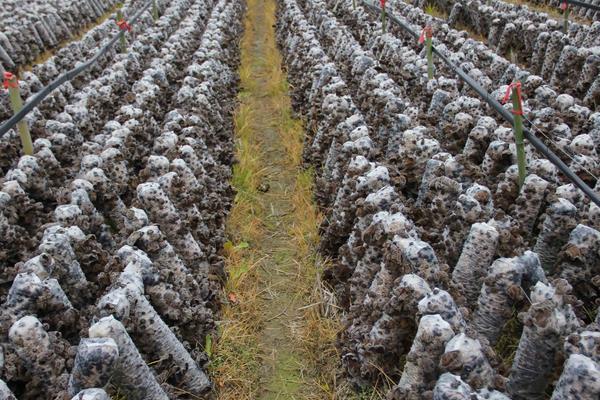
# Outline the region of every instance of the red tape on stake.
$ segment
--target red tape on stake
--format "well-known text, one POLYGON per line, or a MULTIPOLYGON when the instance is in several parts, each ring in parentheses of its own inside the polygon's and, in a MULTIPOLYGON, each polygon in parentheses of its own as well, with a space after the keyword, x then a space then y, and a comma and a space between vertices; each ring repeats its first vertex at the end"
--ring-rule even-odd
POLYGON ((386 2, 386 0, 380 0, 380 2, 381 8, 385 8, 386 2))
POLYGON ((517 93, 518 103, 519 107, 516 111, 513 106, 513 108, 512 113, 516 115, 523 115, 522 99, 521 92, 521 83, 519 82, 513 82, 508 86, 504 97, 502 101, 504 105, 505 104, 510 100, 513 88, 516 89, 517 93))
POLYGON ((424 27, 419 38, 418 43, 419 43, 421 44, 425 42, 425 38, 431 39, 433 35, 432 32, 432 27, 428 25, 424 27))
POLYGON ((122 31, 126 31, 131 32, 131 26, 124 20, 120 20, 116 22, 119 27, 122 31))
POLYGON ((560 9, 564 11, 568 8, 568 3, 565 1, 563 1, 560 6, 560 9))
POLYGON ((4 80, 3 85, 5 89, 13 88, 17 88, 19 87, 18 82, 15 75, 9 72, 5 72, 4 75, 4 80), (13 80, 14 77, 14 82, 13 80))

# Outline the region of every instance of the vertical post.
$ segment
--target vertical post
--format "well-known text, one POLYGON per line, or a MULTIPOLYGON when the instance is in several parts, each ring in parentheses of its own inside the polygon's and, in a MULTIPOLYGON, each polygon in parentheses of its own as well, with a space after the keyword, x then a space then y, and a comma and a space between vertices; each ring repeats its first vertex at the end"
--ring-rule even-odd
POLYGON ((127 41, 126 43, 124 24, 126 23, 123 17, 123 14, 121 10, 117 10, 117 25, 118 25, 121 32, 120 33, 120 42, 121 52, 124 53, 127 51, 127 41))
POLYGON ((353 8, 354 9, 356 9, 356 0, 352 0, 353 8))
POLYGON ((563 0, 560 7, 563 10, 564 22, 563 30, 566 35, 568 33, 569 23, 568 18, 569 20, 570 11, 571 11, 569 6, 567 0, 563 0))
POLYGON ((418 42, 420 44, 424 44, 426 49, 426 54, 428 65, 428 79, 430 80, 434 78, 433 71, 433 65, 432 42, 432 29, 430 25, 426 25, 422 30, 418 42))
POLYGON ((523 120, 523 111, 521 101, 521 83, 517 81, 509 86, 509 90, 513 89, 511 95, 513 106, 514 126, 513 126, 515 137, 515 141, 517 154, 518 172, 518 185, 520 189, 524 182, 526 174, 526 165, 524 145, 523 120))
POLYGON ((157 21, 159 17, 159 13, 157 4, 157 0, 153 0, 152 11, 152 16, 154 21, 157 21))
POLYGON ((569 23, 570 7, 567 6, 567 7, 564 13, 564 33, 567 34, 568 32, 569 23))
POLYGON ((385 34, 386 32, 386 8, 385 10, 386 4, 386 0, 380 0, 381 10, 381 16, 382 30, 382 34, 385 34))
POLYGON ((428 65, 428 79, 431 80, 434 78, 433 71, 433 66, 432 43, 432 30, 430 26, 428 26, 424 29, 426 29, 426 39, 425 39, 427 59, 428 65))
MULTIPOLYGON (((20 93, 17 77, 13 74, 9 72, 4 72, 4 86, 7 90, 8 88, 11 107, 15 114, 21 111, 23 107, 23 102, 20 93)), ((31 137, 27 123, 27 121, 23 119, 17 124, 18 130, 22 145, 24 154, 27 155, 33 155, 33 146, 31 137)))

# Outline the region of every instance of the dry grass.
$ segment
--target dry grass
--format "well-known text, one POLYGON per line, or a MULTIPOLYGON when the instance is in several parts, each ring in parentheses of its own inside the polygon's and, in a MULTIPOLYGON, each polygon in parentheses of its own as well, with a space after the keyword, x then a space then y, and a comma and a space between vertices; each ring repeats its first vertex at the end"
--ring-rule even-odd
MULTIPOLYGON (((276 49, 275 38, 271 36, 272 45, 268 46, 269 50, 265 58, 265 62, 269 67, 269 74, 272 78, 269 82, 269 93, 273 96, 272 106, 275 111, 275 124, 282 143, 285 149, 288 164, 290 168, 299 168, 301 164, 304 132, 304 127, 301 121, 292 117, 291 106, 290 100, 288 96, 289 86, 284 73, 281 68, 282 61, 279 53, 276 49)), ((274 15, 274 8, 268 11, 274 15)))
POLYGON ((512 316, 505 324, 502 328, 502 332, 494 348, 495 352, 502 361, 502 367, 505 371, 509 370, 513 362, 519 344, 522 328, 517 316, 519 312, 514 307, 512 316))
POLYGON ((291 117, 288 101, 279 103, 280 109, 278 124, 278 131, 285 146, 290 167, 297 169, 295 184, 292 194, 293 218, 289 230, 295 252, 292 256, 296 263, 296 275, 298 291, 304 305, 301 310, 303 324, 299 328, 296 338, 298 348, 302 349, 304 363, 303 368, 307 372, 306 389, 302 394, 302 399, 384 399, 384 394, 377 395, 375 391, 369 392, 369 397, 356 393, 343 381, 339 381, 340 369, 339 363, 340 355, 335 344, 338 335, 342 327, 340 321, 340 310, 336 303, 334 294, 321 280, 322 273, 329 261, 318 255, 317 247, 319 240, 318 228, 323 218, 313 201, 313 190, 314 178, 312 169, 301 170, 300 165, 304 131, 300 122, 291 117))
MULTIPOLYGON (((307 370, 311 372, 310 384, 314 387, 306 391, 306 399, 335 399, 340 398, 337 377, 340 356, 335 345, 336 338, 341 328, 338 316, 338 311, 333 294, 323 283, 320 278, 327 263, 317 254, 317 245, 319 240, 318 227, 322 219, 312 199, 313 177, 311 170, 298 172, 292 199, 295 212, 293 222, 289 230, 296 252, 295 258, 297 262, 300 293, 305 305, 301 311, 303 322, 296 337, 298 347, 302 349, 307 370)), ((294 130, 290 130, 289 134, 294 135, 294 130)))
POLYGON ((214 355, 211 361, 210 371, 221 399, 256 399, 257 372, 260 368, 259 345, 258 337, 262 325, 261 318, 259 281, 257 277, 257 267, 260 260, 254 257, 254 251, 250 249, 243 249, 239 246, 232 246, 227 252, 227 262, 230 278, 225 287, 225 292, 231 300, 235 295, 235 301, 224 307, 222 316, 219 326, 219 337, 211 350, 214 355))
POLYGON ((265 173, 262 160, 261 150, 253 138, 254 133, 254 119, 251 94, 255 91, 256 82, 252 78, 252 48, 254 27, 250 25, 251 18, 247 18, 245 22, 246 33, 241 44, 242 64, 239 71, 241 81, 242 91, 239 95, 240 104, 235 116, 235 131, 237 163, 234 167, 232 184, 237 190, 234 206, 229 216, 227 228, 230 240, 225 247, 226 264, 229 274, 229 278, 224 288, 224 296, 230 303, 224 306, 218 326, 218 340, 212 340, 210 372, 214 380, 220 399, 231 399, 248 400, 256 398, 257 375, 261 364, 258 338, 262 325, 260 303, 260 290, 257 270, 260 260, 260 253, 253 246, 253 242, 259 242, 265 233, 263 223, 265 212, 263 205, 259 202, 257 189, 265 173))
MULTIPOLYGON (((308 387, 301 398, 310 399, 329 399, 350 398, 346 396, 340 397, 340 389, 337 384, 340 356, 335 345, 336 338, 341 328, 334 296, 321 280, 322 273, 328 261, 321 258, 316 250, 319 240, 318 228, 323 217, 318 211, 313 198, 313 170, 301 170, 304 129, 301 121, 292 117, 290 101, 287 95, 289 88, 281 67, 281 58, 273 42, 265 61, 272 67, 271 76, 279 78, 271 81, 270 91, 274 96, 274 107, 277 111, 277 129, 286 153, 289 167, 297 170, 294 188, 292 195, 293 217, 288 233, 292 240, 295 253, 291 255, 296 263, 296 268, 298 292, 304 305, 301 310, 303 324, 299 328, 296 338, 298 347, 302 350, 304 364, 303 368, 309 375, 305 383, 308 387)), ((274 15, 274 9, 270 9, 268 15, 274 15)), ((270 2, 270 7, 274 7, 274 2, 270 2)))
POLYGON ((423 10, 427 14, 440 19, 447 20, 448 16, 448 14, 444 11, 439 8, 434 4, 429 3, 425 6, 423 10))

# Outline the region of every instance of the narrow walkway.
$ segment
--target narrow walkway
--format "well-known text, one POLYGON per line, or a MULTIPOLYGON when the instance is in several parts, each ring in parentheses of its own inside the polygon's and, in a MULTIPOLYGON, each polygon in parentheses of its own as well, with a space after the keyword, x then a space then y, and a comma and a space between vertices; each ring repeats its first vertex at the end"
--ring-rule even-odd
POLYGON ((213 356, 213 372, 219 399, 319 399, 336 398, 335 375, 339 358, 334 343, 339 328, 335 319, 322 316, 335 314, 335 307, 328 303, 331 298, 319 281, 322 263, 316 252, 320 217, 312 200, 312 172, 300 169, 303 129, 300 122, 292 118, 287 85, 275 39, 275 0, 249 0, 242 46, 240 103, 236 116, 236 139, 238 163, 234 169, 233 185, 239 190, 228 224, 230 242, 226 247, 230 279, 224 291, 231 304, 225 307, 220 327, 220 337, 213 356))

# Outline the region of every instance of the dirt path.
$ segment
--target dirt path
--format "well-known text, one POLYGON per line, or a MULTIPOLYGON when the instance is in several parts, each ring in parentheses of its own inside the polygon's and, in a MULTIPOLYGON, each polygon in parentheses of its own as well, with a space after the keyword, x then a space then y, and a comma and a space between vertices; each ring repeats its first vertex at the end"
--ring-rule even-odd
POLYGON ((283 138, 276 126, 279 102, 287 100, 270 90, 272 66, 267 64, 271 59, 268 53, 273 51, 272 44, 272 15, 264 15, 273 9, 265 4, 266 0, 258 0, 256 7, 249 15, 255 19, 254 41, 253 45, 255 57, 260 61, 251 70, 257 84, 250 94, 253 98, 254 113, 253 130, 259 135, 255 138, 263 156, 263 165, 266 170, 266 175, 260 191, 269 190, 260 194, 257 200, 266 208, 265 237, 254 245, 261 249, 264 257, 260 263, 259 275, 264 309, 264 324, 259 344, 262 354, 261 379, 261 389, 257 397, 263 399, 292 398, 298 391, 302 378, 301 351, 296 348, 293 336, 297 334, 300 315, 298 309, 303 306, 301 288, 297 287, 299 276, 294 239, 288 229, 293 225, 296 211, 292 202, 292 192, 295 186, 296 170, 290 167, 286 150, 282 142, 283 138))
POLYGON ((230 277, 224 295, 230 300, 220 324, 220 335, 213 359, 213 373, 220 399, 316 399, 335 398, 335 374, 338 357, 334 344, 338 326, 330 296, 319 280, 323 264, 316 252, 320 216, 312 200, 312 174, 300 168, 303 128, 300 122, 292 118, 286 80, 281 68, 281 60, 275 41, 275 0, 249 0, 244 35, 241 44, 242 52, 240 105, 236 115, 236 139, 238 163, 234 169, 233 184, 239 192, 227 226, 231 241, 226 247, 230 277))

